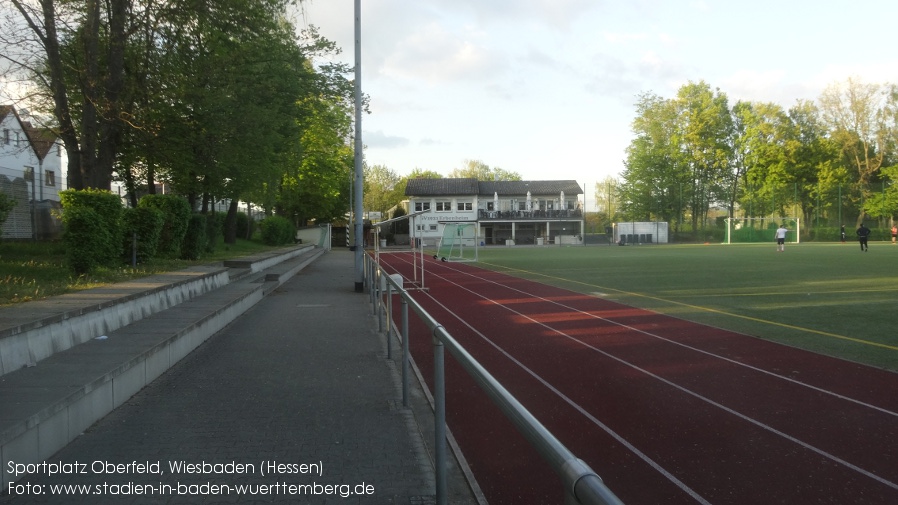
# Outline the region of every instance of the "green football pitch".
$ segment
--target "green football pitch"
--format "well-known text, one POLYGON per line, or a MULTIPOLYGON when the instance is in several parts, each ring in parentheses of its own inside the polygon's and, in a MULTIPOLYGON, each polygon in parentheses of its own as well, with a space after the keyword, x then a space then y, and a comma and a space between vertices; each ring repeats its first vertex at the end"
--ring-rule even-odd
POLYGON ((625 304, 661 313, 891 370, 898 371, 898 245, 882 242, 872 242, 868 252, 862 252, 856 242, 815 244, 788 244, 784 252, 777 252, 775 244, 727 245, 675 245, 552 247, 483 247, 479 251, 480 266, 625 304))

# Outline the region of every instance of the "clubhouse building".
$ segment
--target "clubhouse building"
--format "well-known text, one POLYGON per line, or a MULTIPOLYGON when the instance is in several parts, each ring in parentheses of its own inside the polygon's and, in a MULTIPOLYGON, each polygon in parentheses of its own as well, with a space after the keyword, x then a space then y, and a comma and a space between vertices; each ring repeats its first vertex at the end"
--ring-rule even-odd
POLYGON ((444 223, 474 223, 477 239, 481 245, 557 244, 582 245, 585 223, 579 197, 584 192, 577 182, 572 180, 536 181, 479 181, 473 178, 454 178, 432 179, 421 178, 409 180, 405 193, 409 200, 409 213, 422 213, 414 217, 412 235, 428 245, 435 245, 441 239, 444 223))

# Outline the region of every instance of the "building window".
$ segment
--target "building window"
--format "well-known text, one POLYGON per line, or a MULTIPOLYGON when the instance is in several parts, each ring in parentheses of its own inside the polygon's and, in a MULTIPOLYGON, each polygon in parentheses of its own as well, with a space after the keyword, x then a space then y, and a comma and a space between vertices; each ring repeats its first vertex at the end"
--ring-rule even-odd
POLYGON ((45 185, 49 187, 55 186, 55 172, 53 171, 45 171, 45 185))
POLYGON ((417 212, 426 211, 430 210, 430 202, 426 202, 416 201, 415 204, 415 211, 417 212))
POLYGON ((452 210, 451 201, 437 201, 436 204, 436 211, 439 212, 448 212, 452 210))
POLYGON ((460 211, 471 211, 473 208, 473 203, 471 202, 458 202, 457 205, 457 210, 460 211))
POLYGON ((8 129, 4 129, 3 132, 3 144, 8 145, 10 144, 10 130, 8 129))
POLYGON ((436 224, 432 224, 430 225, 429 226, 429 230, 433 232, 437 231, 438 228, 436 224))
POLYGON ((24 180, 27 182, 33 182, 34 180, 34 168, 32 167, 28 166, 24 167, 24 180))

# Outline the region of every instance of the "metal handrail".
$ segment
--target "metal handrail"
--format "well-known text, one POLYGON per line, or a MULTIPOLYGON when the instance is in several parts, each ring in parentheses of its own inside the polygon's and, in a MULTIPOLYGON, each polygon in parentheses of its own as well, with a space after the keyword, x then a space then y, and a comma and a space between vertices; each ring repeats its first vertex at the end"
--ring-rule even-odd
MULTIPOLYGON (((402 303, 403 393, 403 403, 407 407, 408 359, 408 327, 407 306, 411 308, 431 332, 434 342, 434 368, 435 462, 437 505, 447 504, 446 471, 445 383, 444 377, 443 351, 446 347, 452 355, 559 476, 563 485, 566 504, 605 505, 623 505, 595 472, 565 446, 543 425, 500 383, 452 337, 450 333, 401 287, 368 255, 369 288, 374 309, 378 314, 378 320, 385 309, 380 288, 383 282, 389 299, 394 291, 400 296, 402 303)), ((392 337, 392 311, 387 312, 387 339, 392 337)))

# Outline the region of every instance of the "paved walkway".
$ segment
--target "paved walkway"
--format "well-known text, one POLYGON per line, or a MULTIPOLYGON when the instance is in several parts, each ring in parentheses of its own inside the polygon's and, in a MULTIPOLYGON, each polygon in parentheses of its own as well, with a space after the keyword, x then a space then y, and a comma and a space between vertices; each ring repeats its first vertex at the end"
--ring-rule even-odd
MULTIPOLYGON (((385 344, 369 315, 368 296, 354 292, 353 256, 349 251, 335 250, 315 261, 194 352, 47 461, 51 465, 14 483, 44 492, 42 496, 0 495, 0 503, 293 503, 434 504, 434 478, 427 445, 427 415, 420 406, 422 395, 418 389, 413 395, 420 411, 402 408, 399 380, 393 361, 386 359, 385 344), (79 488, 67 496, 52 495, 52 484, 88 485, 89 493, 79 488), (60 473, 47 475, 55 467, 60 473)), ((474 503, 456 468, 450 476, 450 502, 474 503)))

